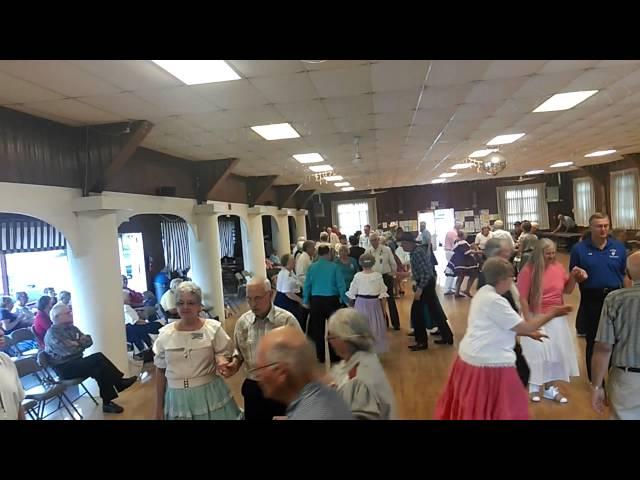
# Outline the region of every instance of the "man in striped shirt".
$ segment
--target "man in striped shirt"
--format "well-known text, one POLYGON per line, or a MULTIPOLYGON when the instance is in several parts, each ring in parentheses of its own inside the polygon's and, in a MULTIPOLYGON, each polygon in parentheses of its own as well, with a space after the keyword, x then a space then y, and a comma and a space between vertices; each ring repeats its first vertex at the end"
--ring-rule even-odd
POLYGON ((275 328, 263 337, 258 346, 255 372, 261 389, 266 397, 287 405, 286 418, 290 420, 352 420, 353 416, 348 406, 335 390, 323 384, 318 375, 316 356, 314 345, 307 339, 301 331, 290 327, 275 328))
POLYGON ((596 336, 591 368, 592 378, 592 406, 598 413, 602 413, 605 395, 602 385, 606 373, 610 365, 607 389, 612 418, 620 420, 640 420, 640 251, 628 257, 627 264, 627 273, 633 282, 631 287, 614 291, 607 295, 604 302, 596 336))

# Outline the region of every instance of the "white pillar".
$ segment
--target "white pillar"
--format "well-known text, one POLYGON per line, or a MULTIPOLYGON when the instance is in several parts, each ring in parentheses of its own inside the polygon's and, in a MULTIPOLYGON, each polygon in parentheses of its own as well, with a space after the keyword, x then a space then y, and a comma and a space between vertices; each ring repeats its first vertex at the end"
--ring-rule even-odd
POLYGON ((290 234, 289 230, 288 217, 288 212, 289 211, 285 210, 277 213, 276 217, 276 222, 278 226, 279 233, 278 240, 278 244, 276 248, 281 259, 285 253, 291 254, 290 234))
POLYGON ((248 225, 243 217, 239 216, 240 220, 240 228, 242 243, 243 262, 243 266, 244 270, 249 272, 253 271, 252 264, 252 260, 250 246, 250 233, 248 225))
POLYGON ((252 270, 253 276, 261 276, 266 277, 265 251, 264 246, 264 236, 262 224, 262 211, 260 207, 254 207, 249 210, 248 220, 249 218, 249 226, 248 245, 250 253, 252 270))
POLYGON ((219 316, 220 321, 224 322, 224 295, 223 291, 219 233, 218 216, 214 214, 208 205, 197 205, 194 210, 196 222, 195 231, 189 229, 189 246, 191 254, 191 275, 194 281, 203 291, 203 304, 214 307, 214 314, 219 316))
POLYGON ((92 335, 93 345, 87 353, 101 352, 115 364, 125 375, 129 375, 129 365, 127 353, 119 253, 117 240, 118 230, 117 210, 86 210, 77 212, 78 238, 75 245, 69 249, 69 260, 74 291, 73 298, 73 306, 74 322, 83 332, 92 335))
POLYGON ((300 237, 305 237, 306 240, 310 240, 307 236, 306 221, 307 210, 297 210, 295 213, 296 226, 297 236, 300 237))

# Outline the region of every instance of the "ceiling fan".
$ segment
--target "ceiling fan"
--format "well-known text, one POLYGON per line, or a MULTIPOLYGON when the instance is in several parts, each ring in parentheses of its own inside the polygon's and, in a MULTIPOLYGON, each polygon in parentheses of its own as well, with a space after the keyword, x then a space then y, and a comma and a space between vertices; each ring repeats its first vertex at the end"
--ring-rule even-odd
POLYGON ((372 195, 381 194, 387 192, 387 190, 377 190, 374 188, 373 188, 367 193, 372 195))
POLYGON ((535 179, 537 176, 538 175, 533 175, 531 176, 520 176, 517 180, 517 182, 521 183, 526 181, 535 179))

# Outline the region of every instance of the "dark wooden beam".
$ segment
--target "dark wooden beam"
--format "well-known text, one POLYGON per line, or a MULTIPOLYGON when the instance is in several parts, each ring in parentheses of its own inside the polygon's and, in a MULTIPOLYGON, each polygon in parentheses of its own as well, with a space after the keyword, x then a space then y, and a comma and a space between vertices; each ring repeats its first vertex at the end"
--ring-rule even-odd
POLYGON ((95 172, 95 176, 89 184, 91 192, 102 192, 112 179, 124 168, 131 157, 141 143, 153 128, 153 124, 147 121, 136 121, 129 127, 131 131, 125 139, 124 143, 118 153, 113 157, 111 161, 103 172, 95 172))
POLYGON ((303 209, 311 199, 315 192, 315 190, 305 190, 303 191, 298 191, 294 196, 295 205, 297 209, 303 209))
POLYGON ((232 170, 239 160, 236 158, 228 158, 226 159, 201 161, 193 162, 193 174, 197 204, 205 203, 211 195, 212 196, 216 188, 231 174, 232 170))
POLYGON ((273 187, 276 192, 277 206, 282 209, 292 197, 299 191, 303 184, 299 184, 297 185, 279 185, 273 187))
POLYGON ((247 184, 247 202, 250 207, 252 207, 260 203, 269 189, 273 184, 277 178, 277 175, 268 175, 270 176, 248 177, 246 178, 247 184))

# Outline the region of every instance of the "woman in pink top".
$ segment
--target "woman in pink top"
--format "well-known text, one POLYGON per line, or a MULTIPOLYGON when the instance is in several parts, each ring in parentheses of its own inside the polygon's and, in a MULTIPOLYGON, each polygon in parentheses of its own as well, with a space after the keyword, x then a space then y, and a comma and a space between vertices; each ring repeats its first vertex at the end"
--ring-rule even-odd
MULTIPOLYGON (((544 385, 543 397, 563 404, 569 402, 560 392, 554 382, 559 381, 569 382, 571 376, 579 376, 576 349, 566 316, 554 318, 543 327, 544 332, 548 337, 542 342, 523 337, 521 341, 522 350, 530 369, 529 390, 531 401, 540 402, 540 388, 544 385)), ((563 294, 569 294, 575 289, 576 281, 556 259, 556 244, 548 239, 542 239, 537 242, 530 259, 517 277, 523 315, 527 318, 535 314, 549 312, 554 306, 563 305, 563 294)))
POLYGON ((52 326, 52 322, 49 316, 49 313, 53 305, 52 297, 48 296, 41 296, 38 302, 37 309, 33 324, 33 330, 37 340, 40 349, 44 349, 44 337, 49 328, 52 326))

